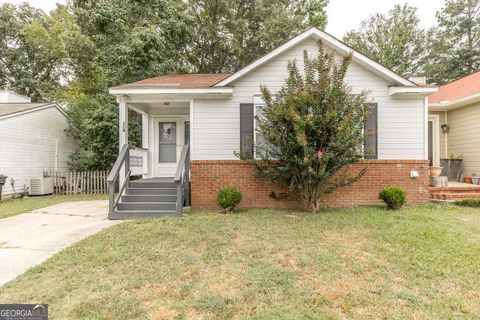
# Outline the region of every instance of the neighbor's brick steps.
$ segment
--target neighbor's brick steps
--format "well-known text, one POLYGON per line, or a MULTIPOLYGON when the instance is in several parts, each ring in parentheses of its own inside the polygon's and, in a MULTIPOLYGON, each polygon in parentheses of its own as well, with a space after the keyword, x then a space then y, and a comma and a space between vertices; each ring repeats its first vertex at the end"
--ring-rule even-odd
POLYGON ((480 186, 475 186, 471 186, 451 187, 429 187, 431 198, 432 200, 436 200, 451 201, 466 199, 473 198, 480 198, 480 186))

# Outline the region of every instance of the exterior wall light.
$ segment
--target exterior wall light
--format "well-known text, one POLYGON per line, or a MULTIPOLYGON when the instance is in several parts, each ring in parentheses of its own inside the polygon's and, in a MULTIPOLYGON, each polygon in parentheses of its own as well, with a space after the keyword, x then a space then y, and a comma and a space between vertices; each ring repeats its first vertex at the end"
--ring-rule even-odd
POLYGON ((448 125, 449 124, 442 124, 441 127, 443 133, 445 134, 449 133, 449 129, 450 129, 448 125))

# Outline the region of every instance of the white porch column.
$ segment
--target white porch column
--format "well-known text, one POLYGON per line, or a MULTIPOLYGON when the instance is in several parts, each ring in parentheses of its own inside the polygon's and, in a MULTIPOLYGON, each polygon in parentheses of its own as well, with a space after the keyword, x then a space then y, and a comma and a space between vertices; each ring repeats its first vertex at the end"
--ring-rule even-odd
POLYGON ((147 149, 148 149, 149 127, 148 118, 148 114, 142 113, 142 148, 147 149))
MULTIPOLYGON (((125 144, 128 144, 128 112, 127 97, 121 97, 118 99, 119 107, 119 153, 125 144)), ((122 186, 125 180, 126 170, 125 166, 122 166, 120 170, 119 185, 122 186)))

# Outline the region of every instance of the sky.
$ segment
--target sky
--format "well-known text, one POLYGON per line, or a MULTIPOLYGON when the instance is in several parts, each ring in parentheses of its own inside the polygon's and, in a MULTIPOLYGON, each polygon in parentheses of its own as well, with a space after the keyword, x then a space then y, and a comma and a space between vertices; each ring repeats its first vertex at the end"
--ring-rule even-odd
MULTIPOLYGON (((396 4, 402 4, 406 2, 418 8, 418 13, 420 17, 422 27, 431 27, 436 23, 435 14, 442 6, 445 0, 330 0, 327 10, 328 18, 328 23, 326 31, 341 39, 345 33, 358 27, 361 21, 367 18, 372 14, 378 12, 386 12, 396 4)), ((46 11, 54 9, 57 2, 65 3, 65 0, 30 0, 28 1, 33 7, 38 7, 46 11)), ((18 4, 26 0, 0 0, 0 4, 7 2, 18 4)))

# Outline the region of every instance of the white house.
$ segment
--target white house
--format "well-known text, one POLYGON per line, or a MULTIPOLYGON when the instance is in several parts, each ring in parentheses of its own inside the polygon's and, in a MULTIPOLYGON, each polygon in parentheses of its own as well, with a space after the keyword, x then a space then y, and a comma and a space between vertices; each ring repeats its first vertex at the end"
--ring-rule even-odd
POLYGON ((339 55, 353 54, 353 61, 347 73, 347 81, 354 92, 369 91, 368 97, 374 109, 368 122, 377 133, 368 141, 375 153, 361 164, 370 167, 367 175, 355 185, 339 191, 332 196, 331 205, 357 205, 377 202, 378 191, 382 186, 397 184, 406 188, 411 202, 420 202, 428 200, 428 156, 427 133, 428 109, 426 96, 437 89, 417 85, 349 47, 334 37, 313 27, 242 69, 232 74, 186 74, 166 75, 116 87, 110 89, 110 93, 118 98, 120 118, 120 156, 110 177, 111 182, 119 177, 122 188, 118 198, 111 198, 111 217, 144 216, 178 211, 188 198, 188 185, 182 178, 190 181, 191 206, 196 207, 215 207, 215 196, 221 186, 234 185, 240 188, 244 194, 241 205, 245 207, 279 207, 292 206, 292 201, 276 198, 272 195, 281 188, 258 180, 252 176, 252 168, 235 156, 235 152, 247 147, 249 139, 256 139, 254 115, 263 104, 259 87, 263 85, 274 91, 282 86, 287 76, 287 63, 294 58, 301 69, 304 49, 311 55, 318 54, 318 40, 339 55), (133 154, 127 155, 128 133, 128 108, 141 113, 143 117, 143 135, 142 146, 128 150, 133 154), (157 178, 148 180, 129 182, 129 173, 143 173, 144 178, 157 178), (170 197, 150 197, 146 196, 168 191, 172 193, 170 197), (178 192, 176 197, 172 190, 176 185, 178 192), (148 191, 149 188, 161 188, 156 191, 148 191), (185 161, 188 154, 192 162, 185 161))
POLYGON ((24 193, 29 179, 42 176, 43 170, 50 169, 62 171, 68 169, 67 163, 70 155, 77 149, 76 143, 66 136, 64 131, 68 125, 68 121, 64 112, 58 105, 50 103, 31 103, 30 98, 8 91, 0 91, 0 174, 8 176, 7 180, 2 192, 3 197, 11 196, 13 192, 10 182, 13 178, 15 182, 14 186, 17 193, 24 193))

